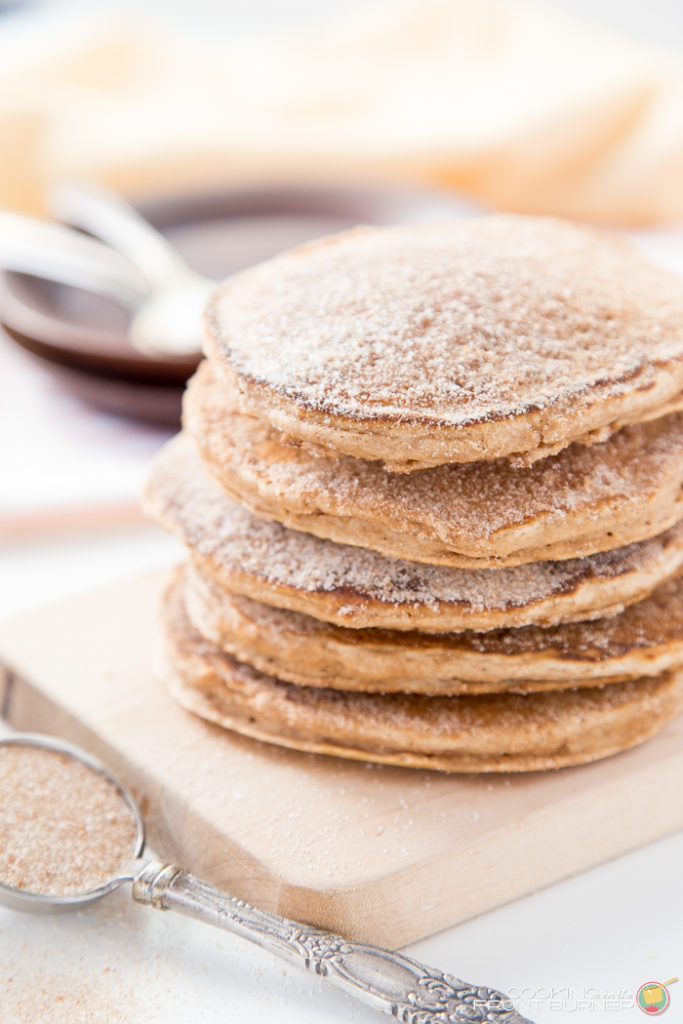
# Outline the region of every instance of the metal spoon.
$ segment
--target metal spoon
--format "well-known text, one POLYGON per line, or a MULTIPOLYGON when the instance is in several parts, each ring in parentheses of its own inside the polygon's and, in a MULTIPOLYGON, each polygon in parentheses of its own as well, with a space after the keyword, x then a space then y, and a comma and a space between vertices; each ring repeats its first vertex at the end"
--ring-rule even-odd
POLYGON ((143 352, 188 355, 200 352, 202 345, 202 312, 210 292, 219 282, 198 274, 189 267, 167 240, 119 196, 101 187, 82 183, 65 183, 54 187, 48 195, 50 209, 58 218, 99 238, 128 259, 139 272, 149 288, 149 293, 132 318, 128 333, 132 343, 143 352))
POLYGON ((94 292, 112 299, 132 312, 140 307, 149 296, 149 288, 142 274, 125 258, 101 242, 58 224, 0 210, 0 267, 6 270, 29 274, 60 283, 94 292))
POLYGON ((126 883, 132 883, 133 900, 161 910, 172 910, 239 935, 285 959, 327 979, 332 984, 369 1005, 408 1024, 532 1024, 515 1010, 509 998, 498 990, 470 984, 402 954, 337 936, 256 908, 197 879, 175 865, 158 861, 143 862, 144 826, 141 813, 132 794, 101 762, 69 743, 40 734, 18 734, 0 741, 0 747, 11 745, 35 747, 78 760, 114 785, 130 813, 136 832, 129 870, 86 892, 66 895, 49 895, 16 889, 0 881, 0 901, 16 909, 46 910, 76 908, 101 897, 126 883))

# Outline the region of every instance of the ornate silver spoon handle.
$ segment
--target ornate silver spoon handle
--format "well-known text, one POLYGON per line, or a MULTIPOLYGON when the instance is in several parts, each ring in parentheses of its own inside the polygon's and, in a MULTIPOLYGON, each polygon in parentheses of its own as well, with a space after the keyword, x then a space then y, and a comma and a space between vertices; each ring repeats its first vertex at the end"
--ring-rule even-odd
POLYGON ((144 867, 133 883, 133 898, 138 902, 166 910, 173 910, 237 934, 287 960, 326 978, 329 982, 378 1010, 392 1015, 405 1024, 531 1024, 513 1008, 508 997, 494 989, 469 984, 404 955, 364 943, 349 941, 325 931, 315 929, 257 909, 193 877, 174 865, 152 862, 144 867))

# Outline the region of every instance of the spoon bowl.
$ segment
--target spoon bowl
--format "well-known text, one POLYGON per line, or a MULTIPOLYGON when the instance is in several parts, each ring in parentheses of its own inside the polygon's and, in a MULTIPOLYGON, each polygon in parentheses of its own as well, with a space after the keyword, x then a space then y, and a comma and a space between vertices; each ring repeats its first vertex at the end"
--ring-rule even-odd
MULTIPOLYGON (((105 896, 127 882, 132 882, 136 877, 145 842, 144 822, 138 805, 132 793, 101 761, 74 745, 58 738, 38 733, 23 733, 0 739, 0 750, 9 747, 29 747, 49 751, 80 762, 104 779, 116 790, 135 825, 135 838, 130 854, 130 870, 105 879, 99 886, 80 892, 65 894, 47 894, 14 887, 0 879, 0 904, 15 910, 44 912, 76 910, 105 896)), ((3 812, 0 808, 0 821, 3 812)))
POLYGON ((152 357, 162 355, 182 358, 199 356, 202 344, 202 315, 209 296, 216 283, 189 271, 176 274, 162 286, 154 290, 138 308, 132 317, 128 333, 131 343, 142 352, 152 357))

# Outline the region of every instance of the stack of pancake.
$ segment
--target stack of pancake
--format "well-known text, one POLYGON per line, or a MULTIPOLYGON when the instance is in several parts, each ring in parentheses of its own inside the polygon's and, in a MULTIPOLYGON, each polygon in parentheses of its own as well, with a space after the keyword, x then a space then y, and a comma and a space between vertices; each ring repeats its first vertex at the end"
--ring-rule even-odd
POLYGON ((171 690, 186 708, 238 732, 285 746, 367 760, 451 771, 526 771, 586 762, 621 751, 657 733, 683 706, 683 290, 679 278, 649 265, 624 241, 558 220, 501 215, 444 225, 359 229, 303 246, 230 279, 214 294, 207 310, 207 356, 185 395, 183 433, 162 451, 152 470, 145 501, 151 514, 183 538, 191 554, 165 595, 163 613, 171 690))

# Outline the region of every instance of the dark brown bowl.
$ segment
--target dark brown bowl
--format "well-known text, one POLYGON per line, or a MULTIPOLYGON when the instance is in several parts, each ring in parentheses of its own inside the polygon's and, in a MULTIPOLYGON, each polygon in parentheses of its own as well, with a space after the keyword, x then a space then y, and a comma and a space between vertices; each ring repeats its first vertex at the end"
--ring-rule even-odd
MULTIPOLYGON (((296 244, 361 223, 372 224, 455 218, 477 212, 473 206, 443 193, 373 188, 277 187, 234 190, 145 202, 138 207, 144 216, 165 234, 198 272, 220 279, 296 244)), ((44 361, 77 373, 72 379, 60 373, 64 383, 82 394, 85 375, 93 376, 87 399, 112 411, 121 388, 102 389, 102 403, 97 401, 97 381, 130 382, 179 392, 195 367, 197 359, 150 358, 136 351, 127 340, 128 314, 122 307, 95 294, 18 273, 0 273, 0 318, 12 340, 44 361)), ((140 405, 121 398, 120 412, 147 419, 140 405)))

